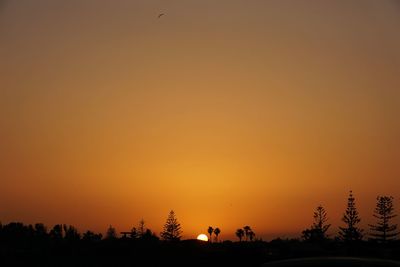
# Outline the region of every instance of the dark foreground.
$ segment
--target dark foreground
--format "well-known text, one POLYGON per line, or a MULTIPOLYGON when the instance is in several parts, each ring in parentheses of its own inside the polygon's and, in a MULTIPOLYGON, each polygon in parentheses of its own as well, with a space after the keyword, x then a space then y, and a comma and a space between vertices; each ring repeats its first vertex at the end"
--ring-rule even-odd
POLYGON ((396 267, 400 267, 400 262, 387 260, 372 259, 364 258, 338 257, 320 257, 316 258, 312 258, 292 259, 288 260, 276 261, 264 264, 263 267, 396 267))
POLYGON ((0 242, 0 266, 134 266, 256 266, 275 267, 304 266, 366 266, 400 266, 396 263, 387 260, 400 261, 400 249, 399 242, 385 245, 367 242, 349 245, 336 241, 328 241, 324 243, 316 244, 303 242, 296 240, 276 240, 269 242, 226 242, 214 244, 193 240, 189 240, 177 242, 163 242, 159 240, 136 240, 120 238, 122 239, 92 241, 84 240, 29 240, 17 239, 0 242), (359 258, 373 258, 386 260, 382 261, 352 259, 348 257, 359 258), (301 258, 301 260, 289 260, 301 258))

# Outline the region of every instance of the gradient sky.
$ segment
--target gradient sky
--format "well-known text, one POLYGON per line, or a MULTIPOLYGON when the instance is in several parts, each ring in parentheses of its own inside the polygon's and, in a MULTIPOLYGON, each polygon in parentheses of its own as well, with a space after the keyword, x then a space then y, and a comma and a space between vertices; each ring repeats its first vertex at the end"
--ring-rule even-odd
POLYGON ((249 224, 260 237, 296 236, 312 223, 312 210, 321 203, 327 209, 333 233, 339 224, 349 190, 354 190, 364 225, 371 222, 375 199, 378 194, 393 195, 400 213, 400 1, 392 0, 327 1, 313 0, 217 0, 120 0, 0 0, 0 222, 14 221, 73 224, 82 230, 104 231, 110 223, 120 231, 129 230, 143 217, 149 228, 159 233, 170 209, 174 209, 187 239, 207 230, 208 225, 221 227, 221 239, 233 238, 234 229, 249 224), (167 14, 157 20, 158 13, 167 14))

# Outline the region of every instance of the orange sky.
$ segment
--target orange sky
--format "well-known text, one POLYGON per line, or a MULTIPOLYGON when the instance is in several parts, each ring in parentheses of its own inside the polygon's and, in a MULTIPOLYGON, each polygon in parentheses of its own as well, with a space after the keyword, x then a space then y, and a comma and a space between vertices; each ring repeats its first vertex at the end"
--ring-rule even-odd
POLYGON ((346 1, 176 0, 109 1, 103 0, 31 0, 19 1, 1 0, 0 8, 0 222, 14 221, 74 224, 82 230, 104 231, 110 223, 120 230, 128 230, 143 217, 149 227, 159 233, 170 209, 174 209, 182 225, 185 239, 206 231, 208 225, 221 227, 221 239, 232 238, 235 229, 247 224, 261 237, 296 236, 312 223, 312 210, 321 203, 325 206, 335 230, 339 223, 349 189, 355 192, 364 225, 371 222, 375 199, 378 194, 392 194, 399 208, 400 168, 400 5, 398 1, 346 1), (167 14, 157 20, 158 13, 167 14))

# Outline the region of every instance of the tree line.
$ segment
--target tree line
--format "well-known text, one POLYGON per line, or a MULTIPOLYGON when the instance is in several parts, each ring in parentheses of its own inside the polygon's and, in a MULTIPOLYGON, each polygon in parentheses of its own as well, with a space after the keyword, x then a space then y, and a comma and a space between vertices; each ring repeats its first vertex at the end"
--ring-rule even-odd
MULTIPOLYGON (((391 241, 396 240, 399 234, 397 230, 397 224, 393 223, 393 219, 397 216, 394 211, 393 196, 378 196, 373 216, 376 220, 375 224, 369 224, 369 233, 365 235, 365 231, 359 227, 361 220, 356 204, 355 198, 351 190, 347 200, 347 206, 342 218, 343 225, 339 227, 338 235, 335 239, 347 242, 355 242, 363 240, 367 237, 367 240, 384 243, 391 241)), ((106 232, 104 237, 99 233, 95 233, 91 231, 87 231, 82 234, 72 225, 56 224, 49 232, 45 225, 40 223, 33 225, 25 225, 21 223, 12 223, 5 225, 0 224, 0 240, 6 240, 22 237, 43 240, 64 240, 73 242, 78 240, 89 241, 111 240, 118 238, 118 234, 115 228, 110 225, 106 232)), ((143 218, 139 223, 138 227, 134 227, 128 232, 121 232, 123 238, 127 238, 139 240, 148 240, 180 241, 182 237, 182 231, 181 226, 177 219, 175 212, 171 210, 168 215, 162 231, 159 237, 152 231, 146 227, 143 218)), ((323 242, 330 238, 327 233, 331 226, 328 222, 327 210, 321 205, 315 209, 313 216, 313 222, 310 227, 302 231, 302 239, 307 242, 323 242)), ((235 235, 240 241, 256 241, 255 233, 250 226, 247 225, 236 230, 235 235)), ((209 237, 209 241, 219 242, 218 238, 221 232, 219 227, 213 227, 209 226, 207 230, 209 237)))
MULTIPOLYGON (((343 226, 340 226, 337 238, 338 239, 345 242, 355 242, 363 240, 366 236, 369 241, 385 243, 396 240, 399 233, 397 230, 397 225, 392 220, 397 216, 394 211, 393 196, 378 196, 376 200, 376 206, 373 213, 373 216, 376 220, 375 224, 369 224, 369 233, 365 235, 364 230, 359 227, 361 220, 358 210, 356 206, 355 198, 351 190, 347 202, 347 206, 342 218, 343 226)), ((331 225, 328 222, 327 212, 324 207, 320 205, 316 209, 313 216, 314 220, 310 228, 306 229, 302 232, 302 237, 305 241, 316 242, 326 241, 329 237, 327 233, 331 225)))
MULTIPOLYGON (((111 224, 108 228, 104 236, 100 233, 96 233, 89 230, 81 234, 78 229, 71 225, 61 224, 56 224, 49 230, 45 225, 41 223, 26 225, 19 222, 14 222, 4 225, 3 226, 0 221, 0 242, 11 242, 23 239, 37 241, 65 241, 69 242, 80 241, 90 241, 113 240, 118 239, 118 234, 115 228, 111 224)), ((160 234, 162 240, 169 241, 179 241, 181 238, 181 227, 175 215, 174 211, 171 210, 165 223, 163 231, 160 234)), ((128 232, 121 232, 123 238, 127 238, 146 241, 157 241, 161 239, 150 229, 145 227, 145 222, 142 218, 139 222, 138 227, 134 227, 128 232)))

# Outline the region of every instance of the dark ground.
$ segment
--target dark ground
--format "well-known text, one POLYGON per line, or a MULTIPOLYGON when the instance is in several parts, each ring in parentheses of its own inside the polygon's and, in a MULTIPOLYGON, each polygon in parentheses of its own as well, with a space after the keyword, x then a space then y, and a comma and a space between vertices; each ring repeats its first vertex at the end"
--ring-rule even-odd
MULTIPOLYGON (((318 257, 349 257, 400 260, 400 246, 399 242, 385 245, 369 242, 361 242, 357 244, 348 245, 333 240, 318 244, 307 243, 296 240, 276 240, 269 242, 228 242, 212 244, 195 240, 189 240, 171 243, 157 240, 136 240, 128 239, 121 239, 94 241, 80 240, 19 240, 15 239, 11 241, 0 240, 0 266, 261 266, 265 263, 288 259, 318 257)), ((265 265, 269 266, 378 266, 386 265, 343 265, 343 263, 332 265, 325 263, 317 265, 322 262, 306 262, 306 265, 293 265, 293 261, 288 265, 265 265)), ((352 262, 344 262, 348 264, 352 262)))

